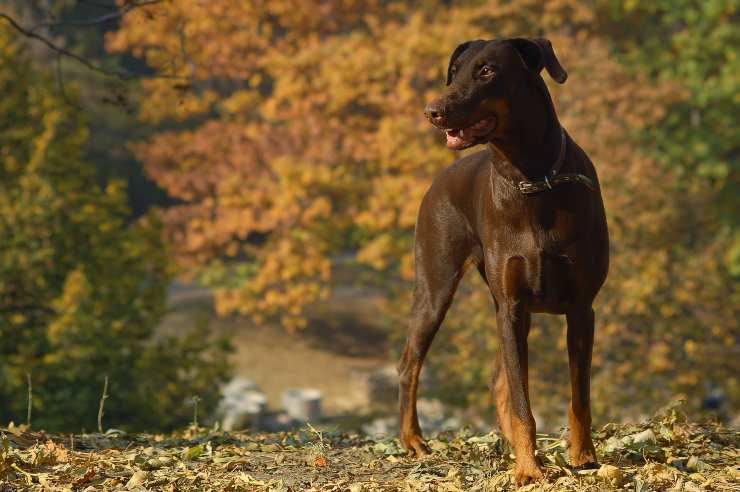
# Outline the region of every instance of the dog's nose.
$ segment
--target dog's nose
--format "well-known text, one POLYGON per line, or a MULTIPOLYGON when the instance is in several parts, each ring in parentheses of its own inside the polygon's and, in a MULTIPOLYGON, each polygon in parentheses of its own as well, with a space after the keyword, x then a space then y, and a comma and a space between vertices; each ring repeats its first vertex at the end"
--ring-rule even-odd
POLYGON ((440 124, 445 120, 445 114, 444 107, 435 100, 427 105, 424 112, 427 117, 431 121, 436 124, 440 124))

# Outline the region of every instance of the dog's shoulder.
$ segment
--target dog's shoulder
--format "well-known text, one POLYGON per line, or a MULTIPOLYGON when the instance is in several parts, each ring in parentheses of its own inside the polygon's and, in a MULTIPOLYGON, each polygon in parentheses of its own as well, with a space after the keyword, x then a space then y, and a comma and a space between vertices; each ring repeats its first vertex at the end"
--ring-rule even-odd
POLYGON ((440 173, 439 178, 446 179, 457 177, 468 177, 473 178, 478 175, 481 171, 485 171, 490 162, 491 153, 488 148, 483 150, 469 154, 455 161, 440 173))
POLYGON ((470 204, 488 182, 490 159, 490 150, 486 149, 481 151, 469 154, 457 160, 442 170, 436 177, 427 193, 426 201, 434 202, 438 207, 446 203, 461 209, 467 209, 470 204))

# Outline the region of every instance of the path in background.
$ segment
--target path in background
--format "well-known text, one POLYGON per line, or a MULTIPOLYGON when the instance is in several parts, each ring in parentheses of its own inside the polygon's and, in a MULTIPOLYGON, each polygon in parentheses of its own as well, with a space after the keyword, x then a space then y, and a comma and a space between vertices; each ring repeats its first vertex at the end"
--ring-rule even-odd
POLYGON ((269 407, 274 410, 281 409, 281 394, 288 388, 309 387, 319 389, 323 395, 323 411, 326 416, 354 412, 362 413, 369 403, 363 375, 389 365, 389 347, 379 314, 383 298, 378 293, 346 285, 335 286, 331 298, 312 308, 307 328, 291 334, 279 326, 256 327, 249 318, 233 316, 218 318, 213 311, 211 291, 175 282, 170 290, 170 307, 172 311, 164 320, 161 328, 163 332, 172 333, 185 329, 204 317, 216 332, 229 332, 235 351, 232 356, 234 375, 249 378, 256 382, 267 395, 269 407))

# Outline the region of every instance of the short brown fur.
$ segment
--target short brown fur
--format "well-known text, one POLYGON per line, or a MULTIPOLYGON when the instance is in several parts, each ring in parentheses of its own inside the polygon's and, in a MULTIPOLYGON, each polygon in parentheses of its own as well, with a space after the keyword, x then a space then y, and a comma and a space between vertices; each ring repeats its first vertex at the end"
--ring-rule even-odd
POLYGON ((422 201, 418 219, 415 244, 416 282, 407 341, 399 364, 401 441, 412 455, 429 453, 421 435, 416 409, 419 375, 424 359, 451 302, 466 264, 474 262, 488 285, 494 301, 500 343, 492 383, 502 432, 514 448, 517 457, 515 475, 518 484, 543 476, 535 455, 535 424, 530 407, 527 364, 527 340, 532 312, 565 313, 572 396, 569 411, 571 464, 575 467, 596 466, 596 457, 590 430, 590 370, 594 331, 592 303, 606 277, 608 266, 608 232, 596 171, 584 151, 565 133, 565 154, 559 172, 583 174, 595 183, 595 190, 570 182, 538 194, 524 195, 514 185, 521 180, 535 180, 547 175, 561 152, 561 127, 540 72, 544 67, 561 84, 567 77, 547 39, 516 38, 463 43, 453 54, 448 71, 448 87, 442 95, 427 106, 426 115, 437 128, 468 128, 482 120, 496 122, 491 133, 462 143, 465 147, 484 143, 487 149, 460 159, 438 176, 422 201))

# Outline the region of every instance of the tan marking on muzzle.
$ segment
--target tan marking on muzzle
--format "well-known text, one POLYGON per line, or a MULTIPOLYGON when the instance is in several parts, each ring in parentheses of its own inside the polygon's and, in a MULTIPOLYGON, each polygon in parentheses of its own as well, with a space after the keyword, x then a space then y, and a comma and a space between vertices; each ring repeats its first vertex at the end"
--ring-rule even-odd
POLYGON ((510 107, 508 101, 501 99, 488 98, 483 100, 479 105, 478 109, 479 113, 494 114, 498 120, 494 134, 506 133, 509 129, 509 125, 510 107))

